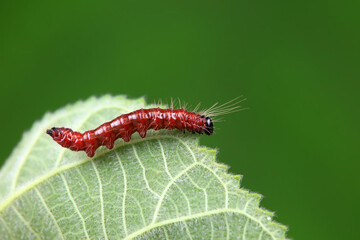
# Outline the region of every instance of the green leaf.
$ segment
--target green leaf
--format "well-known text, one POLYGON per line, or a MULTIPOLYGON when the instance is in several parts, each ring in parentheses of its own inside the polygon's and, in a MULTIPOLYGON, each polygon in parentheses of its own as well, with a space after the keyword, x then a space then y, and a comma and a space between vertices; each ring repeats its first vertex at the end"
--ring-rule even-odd
POLYGON ((146 107, 143 99, 129 100, 122 96, 117 97, 106 96, 99 98, 93 98, 66 107, 44 117, 41 121, 35 123, 31 130, 27 132, 6 162, 0 173, 0 239, 133 239, 285 239, 286 228, 272 221, 272 213, 259 208, 260 196, 239 188, 240 177, 227 174, 227 166, 215 163, 216 150, 198 147, 199 135, 183 134, 178 131, 150 131, 147 137, 142 139, 135 133, 129 144, 117 139, 114 149, 110 151, 103 147, 98 149, 94 158, 89 159, 84 152, 75 152, 62 148, 44 133, 47 128, 55 126, 65 126, 81 131, 92 129, 104 122, 110 120, 123 113, 146 107))

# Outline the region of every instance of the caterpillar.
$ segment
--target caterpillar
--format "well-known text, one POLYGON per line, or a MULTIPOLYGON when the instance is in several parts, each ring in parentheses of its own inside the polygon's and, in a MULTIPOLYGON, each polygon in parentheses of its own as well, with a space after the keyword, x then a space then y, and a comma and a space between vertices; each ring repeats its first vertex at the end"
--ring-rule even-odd
POLYGON ((185 130, 194 133, 210 135, 214 134, 214 127, 212 117, 230 113, 244 109, 237 105, 246 99, 236 101, 239 97, 219 106, 217 102, 209 109, 196 113, 200 105, 199 103, 193 111, 189 111, 185 110, 185 106, 175 109, 173 101, 170 108, 165 109, 159 108, 141 109, 125 114, 120 115, 111 121, 104 123, 95 129, 84 132, 85 133, 76 132, 69 128, 60 127, 56 127, 46 130, 46 133, 52 137, 59 145, 74 151, 85 151, 88 157, 92 158, 97 148, 101 146, 105 146, 109 149, 113 149, 115 140, 121 138, 126 142, 130 142, 132 134, 138 132, 141 138, 145 138, 149 129, 157 130, 164 129, 177 129, 185 132, 185 130))

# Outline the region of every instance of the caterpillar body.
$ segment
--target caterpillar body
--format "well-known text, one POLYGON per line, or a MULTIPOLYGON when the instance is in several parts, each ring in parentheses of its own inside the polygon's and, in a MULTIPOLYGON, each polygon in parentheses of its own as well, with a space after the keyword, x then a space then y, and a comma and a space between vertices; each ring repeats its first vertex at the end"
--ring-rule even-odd
POLYGON ((109 149, 113 148, 116 139, 121 138, 126 142, 130 142, 132 134, 138 132, 142 138, 146 137, 147 131, 150 129, 156 130, 165 129, 177 129, 185 132, 185 130, 194 133, 212 135, 214 130, 213 121, 211 117, 236 111, 243 110, 236 104, 246 99, 233 103, 237 98, 217 107, 217 103, 207 110, 200 113, 195 113, 196 109, 192 112, 182 109, 175 109, 171 108, 165 109, 158 108, 140 109, 120 116, 112 120, 101 125, 95 129, 87 131, 83 133, 77 132, 69 128, 60 128, 54 127, 46 131, 57 143, 64 147, 74 151, 85 151, 89 158, 93 157, 97 148, 101 146, 105 146, 109 149))

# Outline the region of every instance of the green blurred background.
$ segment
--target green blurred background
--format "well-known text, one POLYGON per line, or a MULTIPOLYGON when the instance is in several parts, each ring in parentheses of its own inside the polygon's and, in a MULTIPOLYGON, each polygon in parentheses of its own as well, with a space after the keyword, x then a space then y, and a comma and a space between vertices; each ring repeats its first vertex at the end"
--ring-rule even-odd
POLYGON ((217 123, 216 135, 201 137, 201 144, 220 149, 219 160, 231 166, 230 172, 243 175, 242 187, 263 194, 262 207, 276 212, 276 220, 290 227, 288 237, 295 239, 354 239, 358 237, 359 209, 359 105, 360 1, 352 1, 208 1, 4 1, 0 2, 0 101, 1 119, 0 158, 3 163, 25 131, 47 111, 53 111, 67 104, 93 95, 112 94, 125 94, 134 99, 144 95, 149 102, 176 97, 194 105, 201 101, 207 107, 218 101, 223 102, 243 94, 249 99, 244 104, 249 110, 227 115, 224 122, 217 123))

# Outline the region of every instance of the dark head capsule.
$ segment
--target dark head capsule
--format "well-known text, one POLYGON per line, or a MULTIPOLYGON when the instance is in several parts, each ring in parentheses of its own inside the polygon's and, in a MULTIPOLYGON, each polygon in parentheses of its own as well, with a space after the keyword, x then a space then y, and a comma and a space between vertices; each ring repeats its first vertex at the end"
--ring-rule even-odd
POLYGON ((206 117, 205 126, 206 126, 205 133, 205 134, 210 135, 214 134, 213 133, 213 129, 214 129, 212 120, 210 119, 212 118, 206 117))

